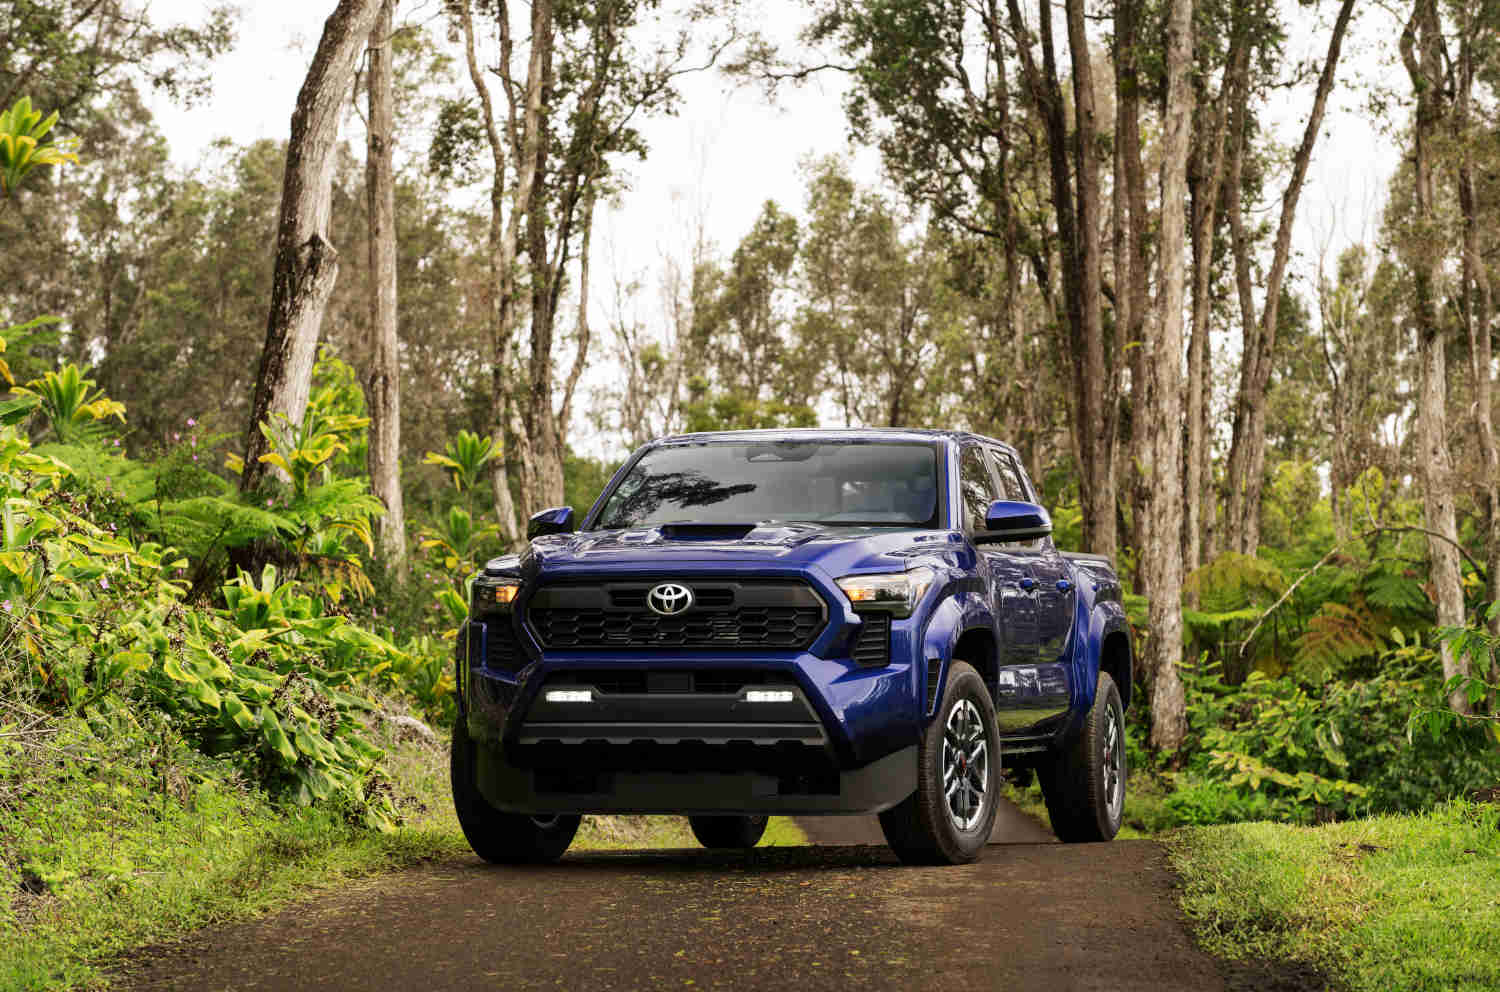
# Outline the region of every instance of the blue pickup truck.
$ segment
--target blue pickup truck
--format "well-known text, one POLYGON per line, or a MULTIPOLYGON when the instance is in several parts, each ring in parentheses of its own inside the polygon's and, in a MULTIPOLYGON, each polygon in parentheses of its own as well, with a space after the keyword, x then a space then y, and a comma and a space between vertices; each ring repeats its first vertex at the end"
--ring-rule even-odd
POLYGON ((471 613, 457 644, 458 711, 451 754, 457 816, 475 853, 493 862, 551 861, 566 851, 584 813, 685 813, 698 840, 710 848, 753 847, 771 814, 877 814, 889 845, 907 863, 964 863, 981 856, 992 827, 1003 768, 1036 770, 1057 837, 1068 842, 1110 840, 1121 822, 1126 777, 1124 719, 1132 689, 1131 641, 1116 574, 1106 558, 1057 552, 1049 520, 1013 449, 990 438, 951 430, 781 430, 692 434, 653 441, 631 455, 577 526, 571 507, 544 511, 531 518, 525 553, 495 558, 472 581, 471 613))

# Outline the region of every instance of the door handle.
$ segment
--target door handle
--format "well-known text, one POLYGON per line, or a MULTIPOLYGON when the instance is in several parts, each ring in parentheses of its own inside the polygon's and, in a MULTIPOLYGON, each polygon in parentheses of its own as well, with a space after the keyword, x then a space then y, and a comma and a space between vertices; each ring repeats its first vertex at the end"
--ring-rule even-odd
POLYGON ((1068 592, 1072 587, 1072 583, 1066 579, 1057 580, 1056 587, 1059 592, 1068 592))
POLYGON ((1018 584, 1021 589, 1028 591, 1032 590, 1035 587, 1036 583, 1033 578, 1028 577, 1019 580, 1018 584))

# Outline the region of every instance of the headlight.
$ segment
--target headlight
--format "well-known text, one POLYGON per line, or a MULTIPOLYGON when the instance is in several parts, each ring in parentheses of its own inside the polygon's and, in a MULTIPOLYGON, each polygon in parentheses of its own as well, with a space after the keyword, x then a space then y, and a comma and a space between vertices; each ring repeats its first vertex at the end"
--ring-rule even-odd
POLYGON ((837 580, 837 584, 857 610, 864 609, 878 609, 908 616, 936 577, 934 571, 926 566, 899 573, 884 573, 846 576, 837 580))
POLYGON ((514 581, 493 583, 477 581, 473 584, 474 611, 495 607, 504 608, 509 606, 517 596, 521 584, 514 581))

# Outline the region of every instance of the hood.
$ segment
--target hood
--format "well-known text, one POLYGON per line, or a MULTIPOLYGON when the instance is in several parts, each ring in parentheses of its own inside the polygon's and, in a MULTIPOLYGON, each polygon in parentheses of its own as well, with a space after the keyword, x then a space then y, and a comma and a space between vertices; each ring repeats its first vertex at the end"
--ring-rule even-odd
POLYGON ((876 527, 844 527, 798 523, 766 523, 737 525, 667 524, 654 527, 596 531, 538 537, 519 561, 511 556, 491 562, 486 571, 493 574, 519 567, 521 571, 586 573, 596 568, 612 571, 669 568, 677 564, 721 564, 726 567, 801 568, 816 564, 834 576, 860 570, 903 570, 911 558, 955 554, 963 545, 955 532, 934 530, 898 530, 876 527))

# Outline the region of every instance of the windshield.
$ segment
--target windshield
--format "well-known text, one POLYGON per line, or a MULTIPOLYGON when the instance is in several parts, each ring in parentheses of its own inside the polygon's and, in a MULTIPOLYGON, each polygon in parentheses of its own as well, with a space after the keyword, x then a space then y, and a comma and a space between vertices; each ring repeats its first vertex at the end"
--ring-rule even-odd
POLYGON ((674 444, 649 451, 631 469, 609 496, 594 526, 603 530, 675 523, 744 524, 767 522, 808 522, 849 526, 887 526, 933 528, 938 527, 937 450, 931 443, 798 442, 674 444))

